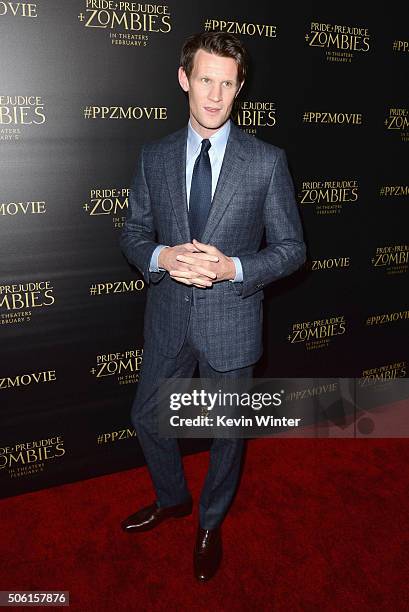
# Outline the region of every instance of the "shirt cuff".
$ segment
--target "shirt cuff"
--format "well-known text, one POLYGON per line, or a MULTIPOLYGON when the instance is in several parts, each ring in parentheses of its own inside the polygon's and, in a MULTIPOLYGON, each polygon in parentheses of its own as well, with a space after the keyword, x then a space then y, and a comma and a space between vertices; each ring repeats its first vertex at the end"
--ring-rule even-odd
POLYGON ((243 271, 241 262, 239 258, 237 257, 231 257, 231 258, 234 262, 236 270, 236 274, 234 279, 230 279, 230 282, 243 282, 243 271))
POLYGON ((159 272, 164 270, 165 269, 159 267, 158 264, 158 260, 159 254, 162 249, 167 247, 167 245, 158 245, 153 252, 151 258, 149 269, 150 272, 159 272))

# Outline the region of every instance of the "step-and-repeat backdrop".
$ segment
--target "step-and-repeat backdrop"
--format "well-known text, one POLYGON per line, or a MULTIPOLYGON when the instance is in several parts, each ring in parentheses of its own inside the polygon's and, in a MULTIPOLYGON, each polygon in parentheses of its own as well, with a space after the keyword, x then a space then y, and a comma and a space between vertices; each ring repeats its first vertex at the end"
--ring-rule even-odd
MULTIPOLYGON (((223 30, 240 35, 252 57, 251 76, 234 112, 234 121, 246 132, 285 149, 294 181, 309 254, 305 268, 265 290, 265 352, 256 372, 259 377, 356 376, 394 378, 408 375, 408 186, 409 116, 407 81, 409 52, 408 15, 404 2, 380 13, 327 4, 254 3, 220 0, 197 4, 183 0, 166 3, 123 2, 116 0, 0 1, 0 419, 0 489, 2 497, 141 465, 145 462, 128 416, 143 359, 142 330, 146 289, 142 276, 127 264, 118 246, 128 203, 128 191, 140 145, 181 128, 188 120, 188 104, 177 80, 180 50, 186 36, 201 30, 223 30)), ((183 440, 182 452, 192 452, 209 446, 207 440, 183 440)))

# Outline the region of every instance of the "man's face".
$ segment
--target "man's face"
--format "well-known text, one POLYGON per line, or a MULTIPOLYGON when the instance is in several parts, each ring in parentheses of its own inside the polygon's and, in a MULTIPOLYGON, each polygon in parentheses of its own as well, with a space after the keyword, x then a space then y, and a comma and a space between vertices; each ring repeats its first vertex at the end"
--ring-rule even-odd
POLYGON ((204 138, 208 138, 214 133, 226 122, 230 115, 234 100, 241 88, 243 83, 238 83, 237 64, 233 58, 219 56, 199 49, 194 56, 194 65, 189 79, 181 66, 178 70, 179 82, 183 90, 188 93, 192 127, 204 138))

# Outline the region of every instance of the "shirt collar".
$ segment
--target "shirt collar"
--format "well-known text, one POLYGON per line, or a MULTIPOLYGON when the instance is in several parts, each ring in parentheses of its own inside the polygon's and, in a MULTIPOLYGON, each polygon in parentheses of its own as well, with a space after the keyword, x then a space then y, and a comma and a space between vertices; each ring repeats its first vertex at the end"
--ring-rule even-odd
MULTIPOLYGON (((211 149, 215 155, 223 152, 227 143, 230 131, 230 118, 222 127, 209 138, 211 145, 211 149)), ((195 155, 200 148, 203 137, 198 134, 191 125, 191 121, 189 119, 188 128, 187 145, 192 154, 195 155)))

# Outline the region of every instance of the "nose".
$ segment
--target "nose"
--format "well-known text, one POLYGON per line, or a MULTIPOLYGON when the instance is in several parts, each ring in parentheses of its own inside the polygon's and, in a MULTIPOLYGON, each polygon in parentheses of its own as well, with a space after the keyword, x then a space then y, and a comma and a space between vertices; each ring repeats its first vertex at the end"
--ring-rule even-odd
POLYGON ((217 102, 221 100, 222 98, 222 86, 221 84, 213 83, 211 88, 209 92, 209 97, 212 101, 217 102))

